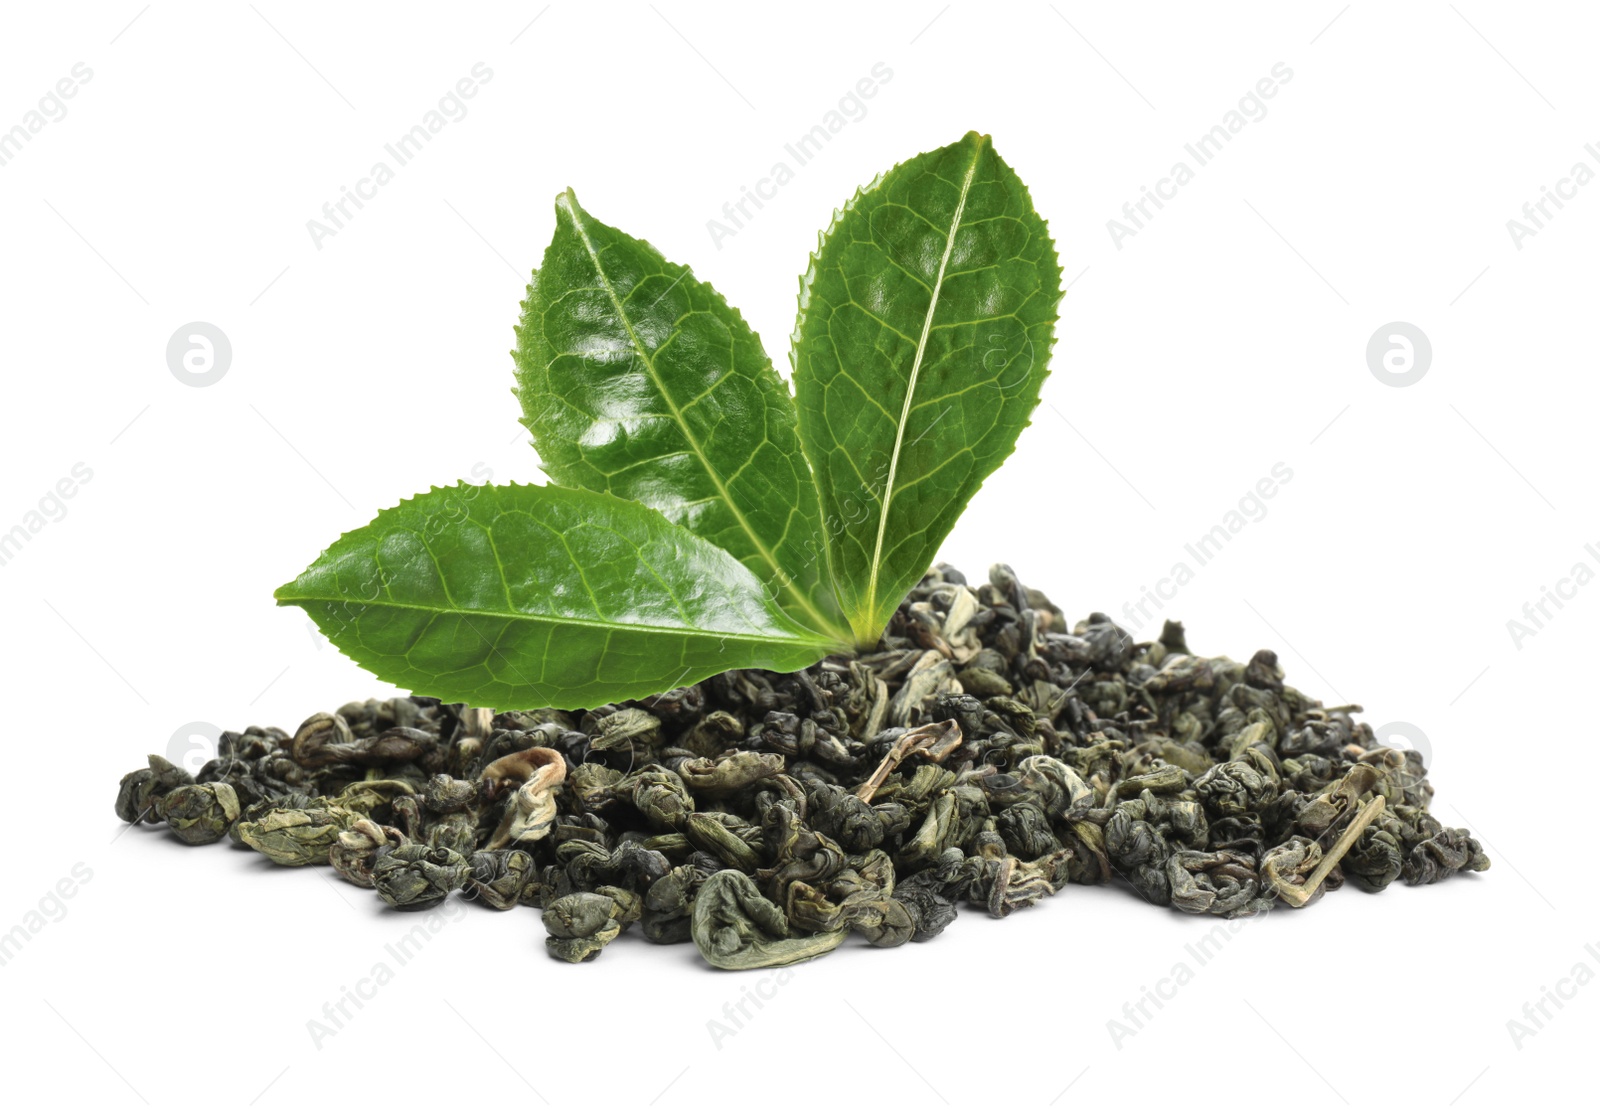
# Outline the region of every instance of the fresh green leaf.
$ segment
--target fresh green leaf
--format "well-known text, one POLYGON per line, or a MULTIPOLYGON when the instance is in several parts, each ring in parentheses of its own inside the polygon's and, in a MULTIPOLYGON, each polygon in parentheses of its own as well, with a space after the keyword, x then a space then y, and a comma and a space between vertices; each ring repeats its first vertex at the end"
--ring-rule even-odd
POLYGON ((280 603, 302 606, 340 650, 381 678, 421 695, 506 709, 540 707, 581 708, 658 693, 735 667, 790 671, 808 666, 838 646, 790 620, 769 600, 760 582, 733 557, 645 506, 601 493, 550 486, 460 486, 433 490, 381 512, 374 521, 341 537, 298 578, 275 593, 280 603))
POLYGON ((835 590, 859 644, 873 644, 903 597, 930 565, 940 545, 983 480, 1009 455, 1038 400, 1052 344, 1062 275, 1048 230, 1020 179, 995 153, 988 138, 971 132, 958 143, 918 156, 881 176, 837 214, 802 282, 793 355, 800 438, 816 475, 835 590))
POLYGON ((692 277, 688 268, 667 262, 656 249, 590 217, 569 190, 556 199, 557 229, 524 302, 515 355, 519 401, 545 470, 554 482, 642 502, 732 554, 773 590, 783 607, 813 629, 846 639, 826 577, 816 492, 796 435, 794 405, 754 332, 711 286, 692 277))

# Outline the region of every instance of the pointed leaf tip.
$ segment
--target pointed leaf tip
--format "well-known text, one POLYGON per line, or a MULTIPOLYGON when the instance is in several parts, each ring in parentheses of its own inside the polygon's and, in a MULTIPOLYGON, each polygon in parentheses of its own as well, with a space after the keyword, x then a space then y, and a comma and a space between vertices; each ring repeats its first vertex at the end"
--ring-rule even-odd
POLYGON ((858 644, 873 645, 905 595, 923 575, 973 494, 1010 453, 1038 402, 1053 341, 1061 273, 1054 245, 1021 180, 996 152, 988 136, 972 130, 959 141, 901 163, 855 195, 827 229, 802 284, 792 358, 799 435, 818 483, 830 571, 858 644), (863 308, 858 291, 872 288, 874 310, 863 308))
POLYGON ((836 647, 776 609, 758 580, 731 556, 638 503, 591 491, 515 484, 437 488, 382 511, 370 524, 341 536, 289 587, 294 596, 280 601, 299 605, 342 653, 383 679, 422 695, 501 708, 579 708, 644 696, 732 668, 790 671, 806 667, 836 647), (508 574, 497 553, 521 552, 522 567, 508 574))
POLYGON ((558 224, 523 307, 515 359, 524 420, 546 472, 556 484, 611 493, 649 506, 730 553, 776 592, 782 606, 814 629, 849 640, 824 573, 823 530, 812 479, 795 433, 795 412, 787 389, 747 321, 685 264, 667 261, 656 248, 580 210, 570 188, 557 199, 558 224))

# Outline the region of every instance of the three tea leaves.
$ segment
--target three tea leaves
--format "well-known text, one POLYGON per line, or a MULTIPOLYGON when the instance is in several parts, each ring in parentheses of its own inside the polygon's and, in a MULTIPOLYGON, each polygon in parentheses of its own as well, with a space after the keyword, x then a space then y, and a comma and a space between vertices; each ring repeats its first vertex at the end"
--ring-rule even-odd
POLYGON ((514 356, 523 418, 553 485, 439 488, 397 506, 339 540, 277 598, 303 607, 341 650, 380 677, 422 695, 505 708, 580 708, 662 692, 734 668, 800 670, 833 650, 873 646, 978 487, 1012 450, 1037 401, 1053 339, 1061 274, 1047 230, 1019 178, 978 134, 900 165, 857 194, 823 237, 804 278, 791 356, 796 390, 793 399, 749 325, 717 292, 647 244, 590 217, 569 190, 557 199, 557 230, 524 300, 514 356))

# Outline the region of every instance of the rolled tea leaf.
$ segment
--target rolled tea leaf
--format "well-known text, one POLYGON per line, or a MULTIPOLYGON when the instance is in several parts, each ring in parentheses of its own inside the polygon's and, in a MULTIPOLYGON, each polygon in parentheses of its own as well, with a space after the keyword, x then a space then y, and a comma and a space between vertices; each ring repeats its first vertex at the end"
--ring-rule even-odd
POLYGON ((915 157, 881 176, 837 214, 801 283, 800 308, 792 352, 800 437, 818 483, 831 571, 842 607, 859 646, 872 646, 906 593, 928 569, 937 550, 984 479, 1010 454, 1038 401, 1053 340, 1062 275, 1048 230, 1020 179, 995 152, 987 136, 970 133, 961 142, 915 157))
POLYGON ((243 842, 281 866, 300 866, 330 863, 330 851, 342 833, 362 817, 358 812, 330 804, 324 805, 320 803, 307 809, 285 808, 268 809, 257 818, 246 813, 234 826, 243 842))
POLYGON ((224 837, 240 815, 241 809, 235 789, 227 783, 183 785, 161 797, 156 807, 174 834, 187 845, 201 845, 216 842, 224 837))
POLYGON ((384 901, 397 909, 414 910, 431 908, 443 902, 450 893, 462 887, 472 873, 470 863, 451 849, 417 844, 409 844, 396 848, 382 850, 371 869, 372 886, 384 901))
POLYGON ((329 851, 329 862, 340 876, 355 885, 369 889, 373 888, 372 869, 383 850, 405 846, 410 841, 400 830, 362 818, 340 833, 329 851))
POLYGON ((507 910, 517 905, 521 895, 535 871, 537 866, 533 856, 521 849, 476 851, 471 855, 469 861, 471 872, 464 884, 464 896, 498 910, 507 910))
POLYGON ((279 603, 301 605, 341 651, 384 680, 445 701, 489 704, 503 710, 548 706, 575 708, 646 696, 739 666, 792 672, 825 656, 835 643, 797 624, 772 603, 755 577, 732 556, 642 505, 601 493, 546 486, 462 486, 433 490, 381 512, 374 521, 341 537, 298 578, 276 592, 279 603))
POLYGON ((796 434, 794 405, 754 331, 718 292, 644 242, 593 219, 569 190, 556 199, 557 230, 530 285, 517 332, 517 394, 546 474, 562 485, 605 492, 645 504, 734 556, 774 593, 782 607, 807 626, 845 640, 832 590, 826 578, 816 490, 796 434))
POLYGON ((120 819, 134 825, 142 821, 153 824, 165 820, 159 811, 161 799, 170 792, 195 781, 189 772, 158 755, 149 754, 147 767, 138 769, 122 776, 114 811, 120 819))
POLYGON ((559 753, 550 748, 535 747, 500 758, 484 770, 482 780, 489 796, 496 797, 516 783, 498 827, 487 843, 490 850, 498 850, 514 842, 531 842, 542 838, 548 833, 556 814, 554 792, 566 778, 566 762, 559 753))
POLYGON ((789 965, 823 955, 838 947, 848 935, 848 929, 805 935, 792 935, 783 910, 763 896, 750 875, 732 869, 716 872, 707 879, 695 896, 692 918, 692 936, 703 957, 716 968, 739 970, 789 965))
POLYGON ((630 924, 639 919, 643 905, 639 894, 612 886, 602 886, 597 891, 573 893, 556 899, 543 911, 542 920, 547 930, 546 947, 552 957, 571 963, 585 962, 593 959, 630 924))
POLYGON ((673 868, 647 888, 642 908, 642 932, 649 941, 660 944, 683 943, 692 940, 692 916, 695 893, 706 877, 693 865, 685 864, 673 868))

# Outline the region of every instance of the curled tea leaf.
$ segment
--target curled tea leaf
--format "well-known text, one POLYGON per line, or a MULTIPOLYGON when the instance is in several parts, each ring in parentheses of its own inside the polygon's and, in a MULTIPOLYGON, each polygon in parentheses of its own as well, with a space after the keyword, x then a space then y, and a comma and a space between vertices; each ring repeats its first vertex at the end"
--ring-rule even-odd
POLYGON ((695 800, 684 780, 675 772, 661 768, 649 768, 631 777, 633 784, 632 803, 656 828, 668 830, 681 829, 688 817, 696 808, 695 800))
POLYGON ((382 825, 363 817, 340 833, 329 851, 329 861, 337 873, 347 881, 357 886, 369 889, 373 887, 372 868, 383 850, 405 846, 410 840, 398 829, 382 825))
POLYGON ((746 751, 733 753, 717 759, 686 760, 678 766, 677 773, 689 790, 710 798, 724 797, 762 780, 781 774, 786 766, 782 755, 746 751))
POLYGON ((329 862, 330 851, 341 833, 363 816, 355 811, 329 804, 303 809, 269 809, 258 818, 252 819, 247 815, 235 825, 243 842, 279 865, 296 866, 329 862))
POLYGON ((721 870, 708 878, 695 896, 692 923, 693 938, 703 957, 715 967, 732 970, 782 966, 808 960, 832 951, 845 940, 848 930, 797 936, 792 934, 782 909, 764 897, 748 874, 733 870, 721 870))
POLYGON ((549 934, 546 940, 547 951, 555 958, 572 963, 591 961, 631 923, 639 918, 642 908, 641 898, 631 892, 613 887, 603 887, 594 892, 580 892, 557 898, 543 912, 542 920, 549 934))
POLYGON ((566 778, 566 763, 560 753, 552 749, 535 747, 498 760, 484 771, 483 781, 491 784, 490 791, 498 791, 511 782, 521 782, 508 803, 503 818, 486 846, 491 850, 500 849, 511 843, 530 843, 545 836, 554 820, 556 810, 553 793, 566 778))
POLYGON ((657 944, 685 943, 692 940, 692 910, 696 892, 707 876, 693 865, 685 864, 673 868, 650 885, 644 898, 641 929, 647 939, 657 944))
POLYGON ((418 844, 411 844, 383 851, 371 869, 373 887, 385 902, 398 909, 417 910, 437 906, 452 892, 460 888, 471 874, 471 868, 460 854, 449 849, 418 844))
POLYGON ((151 754, 148 758, 148 766, 129 773, 122 778, 115 806, 116 815, 124 821, 133 824, 142 821, 153 824, 160 823, 162 819, 157 810, 160 799, 171 791, 194 782, 193 777, 184 769, 176 766, 159 755, 151 754))
POLYGON ((158 799, 158 811, 176 836, 188 845, 199 845, 213 843, 223 838, 240 815, 240 804, 233 787, 225 783, 180 786, 158 799))
POLYGON ((534 858, 529 852, 518 850, 474 852, 470 858, 471 872, 464 884, 464 897, 478 901, 497 910, 507 910, 519 904, 520 897, 537 868, 534 858))

